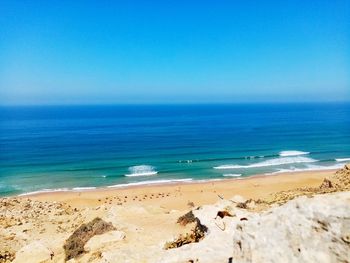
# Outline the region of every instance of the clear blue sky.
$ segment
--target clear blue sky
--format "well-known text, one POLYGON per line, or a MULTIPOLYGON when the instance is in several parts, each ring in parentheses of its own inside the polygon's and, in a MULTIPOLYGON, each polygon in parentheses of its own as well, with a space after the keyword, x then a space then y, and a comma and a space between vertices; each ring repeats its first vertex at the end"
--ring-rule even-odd
POLYGON ((0 104, 50 104, 151 103, 226 102, 265 101, 337 101, 350 99, 350 0, 336 1, 188 1, 70 1, 0 0, 0 104))

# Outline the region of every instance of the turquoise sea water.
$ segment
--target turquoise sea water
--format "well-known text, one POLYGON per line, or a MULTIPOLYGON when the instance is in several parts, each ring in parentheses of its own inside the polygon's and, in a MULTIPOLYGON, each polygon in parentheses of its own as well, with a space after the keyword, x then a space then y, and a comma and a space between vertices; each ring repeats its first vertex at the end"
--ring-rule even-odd
POLYGON ((113 186, 163 182, 237 178, 243 178, 250 175, 275 173, 286 171, 328 169, 340 167, 350 159, 350 104, 264 104, 216 105, 167 105, 149 106, 139 105, 117 106, 56 106, 0 107, 0 195, 13 195, 36 191, 44 191, 113 186))

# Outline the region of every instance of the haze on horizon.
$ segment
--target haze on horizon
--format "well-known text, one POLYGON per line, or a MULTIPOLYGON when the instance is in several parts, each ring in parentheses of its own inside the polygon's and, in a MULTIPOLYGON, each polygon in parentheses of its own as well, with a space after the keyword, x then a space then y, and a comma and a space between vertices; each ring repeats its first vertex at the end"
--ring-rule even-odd
POLYGON ((25 104, 82 104, 147 103, 269 102, 314 101, 350 101, 350 29, 349 25, 350 1, 222 1, 218 2, 204 1, 118 1, 30 1, 2 0, 0 4, 0 105, 25 104))

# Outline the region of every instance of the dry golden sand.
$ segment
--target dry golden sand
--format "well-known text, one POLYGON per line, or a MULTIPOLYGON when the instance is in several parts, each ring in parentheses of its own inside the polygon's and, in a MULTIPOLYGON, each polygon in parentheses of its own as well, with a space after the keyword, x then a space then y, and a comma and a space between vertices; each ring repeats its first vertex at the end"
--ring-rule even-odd
MULTIPOLYGON (((325 177, 334 177, 335 170, 315 171, 288 173, 266 176, 256 176, 244 179, 235 179, 207 182, 164 185, 141 186, 125 188, 114 188, 90 190, 81 192, 62 192, 44 193, 14 198, 6 198, 1 200, 0 207, 0 262, 9 262, 5 260, 1 261, 1 253, 8 255, 12 258, 17 251, 15 262, 63 262, 66 255, 63 246, 65 241, 81 224, 86 223, 98 216, 108 222, 112 222, 116 229, 125 233, 125 238, 112 248, 125 253, 133 253, 133 255, 143 255, 149 251, 161 249, 167 241, 172 240, 184 231, 184 227, 176 223, 178 218, 195 206, 215 203, 221 198, 229 199, 236 195, 240 195, 247 199, 259 199, 268 204, 273 199, 282 202, 301 194, 319 193, 320 186, 325 177), (38 247, 42 251, 41 255, 29 254, 38 247), (30 248, 22 249, 28 244, 30 248)), ((87 262, 97 255, 91 252, 83 255, 78 262, 87 262)))
POLYGON ((163 185, 136 186, 125 188, 109 188, 76 192, 64 192, 42 193, 24 197, 34 200, 43 201, 55 201, 64 202, 74 207, 80 208, 87 207, 94 207, 103 204, 121 204, 125 206, 138 204, 143 205, 161 207, 168 209, 186 210, 189 206, 189 202, 193 202, 195 206, 214 203, 218 200, 219 196, 226 199, 236 195, 240 195, 248 199, 263 199, 274 193, 302 187, 318 187, 324 178, 333 174, 336 170, 329 170, 327 171, 313 171, 289 173, 283 173, 276 175, 262 175, 250 177, 243 179, 229 179, 217 181, 194 183, 182 183, 163 185))

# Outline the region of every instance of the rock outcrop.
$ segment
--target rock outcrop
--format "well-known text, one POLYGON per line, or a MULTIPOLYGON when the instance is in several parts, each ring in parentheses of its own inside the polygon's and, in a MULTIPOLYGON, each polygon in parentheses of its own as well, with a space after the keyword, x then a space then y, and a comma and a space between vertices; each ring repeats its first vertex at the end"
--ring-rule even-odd
POLYGON ((342 189, 350 190, 350 163, 343 166, 345 167, 341 169, 336 172, 330 179, 332 181, 335 188, 342 189))
POLYGON ((89 241, 85 244, 84 249, 84 250, 88 252, 93 251, 98 251, 100 247, 108 246, 109 244, 117 242, 123 240, 126 236, 124 232, 120 231, 111 231, 100 235, 96 235, 89 239, 89 241))
POLYGON ((245 199, 236 195, 230 200, 222 200, 215 205, 205 206, 187 213, 182 219, 195 218, 208 228, 205 238, 198 243, 193 243, 174 249, 169 250, 159 258, 157 262, 235 262, 239 263, 252 262, 350 262, 350 164, 348 164, 328 178, 325 178, 319 187, 311 188, 302 188, 278 192, 262 200, 245 199), (227 217, 218 215, 219 213, 231 215, 227 217))
POLYGON ((297 197, 302 196, 308 196, 310 197, 317 194, 323 194, 335 192, 346 191, 350 191, 350 163, 345 165, 342 169, 340 169, 333 174, 327 178, 325 178, 319 187, 306 187, 294 189, 291 190, 278 192, 263 200, 256 200, 255 202, 261 205, 265 204, 269 205, 276 204, 282 204, 297 197))
POLYGON ((261 214, 250 215, 248 220, 236 224, 236 230, 233 235, 233 250, 232 254, 233 262, 325 262, 347 262, 350 258, 350 248, 349 243, 345 242, 350 234, 350 193, 346 192, 324 196, 316 196, 311 199, 306 197, 301 197, 286 204, 280 207, 275 208, 261 214))
POLYGON ((16 257, 13 263, 20 262, 34 263, 41 262, 48 262, 52 257, 53 256, 52 251, 39 241, 35 241, 23 247, 16 253, 16 257))
POLYGON ((88 223, 82 225, 76 230, 74 232, 66 241, 64 245, 66 256, 66 260, 72 259, 77 257, 85 252, 84 247, 89 240, 96 235, 100 235, 105 233, 109 231, 115 230, 115 227, 111 223, 107 223, 98 217, 88 223))
POLYGON ((156 262, 235 262, 239 263, 252 262, 320 262, 349 262, 350 256, 350 192, 343 192, 324 195, 320 195, 310 198, 303 196, 289 202, 281 206, 274 207, 261 213, 251 212, 246 209, 237 208, 235 203, 225 200, 221 201, 215 205, 205 206, 192 212, 208 229, 206 237, 198 243, 193 243, 174 249, 167 250, 156 262), (229 210, 233 217, 216 217, 218 211, 229 210))

